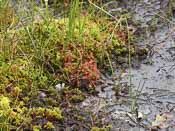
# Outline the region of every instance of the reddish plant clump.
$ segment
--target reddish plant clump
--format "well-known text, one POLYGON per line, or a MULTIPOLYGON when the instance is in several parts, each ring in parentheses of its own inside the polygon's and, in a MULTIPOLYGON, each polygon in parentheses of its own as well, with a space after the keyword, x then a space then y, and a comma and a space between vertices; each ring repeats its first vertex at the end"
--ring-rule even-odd
POLYGON ((100 73, 97 67, 97 65, 95 61, 94 60, 91 60, 87 61, 80 65, 76 70, 72 72, 70 76, 71 76, 71 84, 75 85, 79 87, 90 87, 88 86, 94 87, 96 82, 100 77, 100 73))
POLYGON ((95 61, 94 60, 90 60, 86 62, 81 65, 80 69, 82 73, 82 79, 89 80, 93 80, 91 81, 98 80, 100 76, 100 74, 98 68, 97 70, 97 65, 95 61))
POLYGON ((72 63, 73 59, 71 54, 68 54, 64 56, 64 66, 67 67, 72 63))
POLYGON ((69 83, 73 86, 84 87, 90 87, 88 86, 94 87, 96 82, 100 77, 100 73, 97 67, 97 64, 94 58, 94 57, 93 53, 86 53, 82 50, 81 49, 82 60, 80 61, 77 56, 74 56, 73 58, 73 54, 69 53, 66 53, 68 54, 64 56, 64 68, 67 70, 69 78, 69 83), (78 58, 74 58, 76 57, 78 58), (83 86, 82 85, 83 82, 83 86), (76 63, 78 64, 75 64, 76 63))
POLYGON ((126 43, 128 41, 128 37, 126 32, 121 30, 117 30, 119 31, 116 31, 116 35, 118 36, 119 40, 126 43))

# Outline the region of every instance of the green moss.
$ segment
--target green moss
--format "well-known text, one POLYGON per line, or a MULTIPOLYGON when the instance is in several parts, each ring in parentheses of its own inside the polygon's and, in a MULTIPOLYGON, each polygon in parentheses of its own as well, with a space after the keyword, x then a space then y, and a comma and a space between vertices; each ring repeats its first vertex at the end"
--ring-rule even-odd
POLYGON ((31 111, 31 115, 34 114, 37 116, 41 116, 45 117, 50 120, 51 119, 52 120, 56 120, 54 119, 59 120, 63 118, 63 116, 61 114, 61 110, 57 107, 50 108, 46 108, 38 107, 39 108, 34 108, 30 109, 31 111))
POLYGON ((92 127, 91 131, 108 131, 104 128, 92 127))
POLYGON ((93 127, 92 126, 91 131, 109 131, 112 127, 112 125, 108 125, 102 128, 97 127, 93 127))
POLYGON ((57 102, 58 103, 54 98, 49 97, 45 99, 45 103, 51 106, 57 106, 57 102))
POLYGON ((84 96, 76 95, 72 95, 69 100, 70 100, 70 102, 76 103, 81 102, 86 98, 84 96))
POLYGON ((1 98, 0 96, 0 109, 5 111, 6 110, 10 109, 10 101, 8 97, 6 97, 2 96, 1 98))
POLYGON ((166 11, 168 12, 166 12, 168 17, 172 17, 173 13, 172 15, 173 11, 172 13, 173 9, 175 9, 175 0, 169 0, 168 7, 166 11))
POLYGON ((62 98, 63 100, 66 99, 70 102, 73 103, 77 103, 82 102, 85 98, 85 97, 81 90, 77 89, 79 88, 71 89, 66 88, 62 90, 62 98))
POLYGON ((44 124, 44 128, 49 129, 54 129, 55 128, 53 124, 53 123, 48 121, 46 124, 45 126, 44 124))
POLYGON ((35 125, 34 127, 33 125, 33 131, 40 131, 42 129, 41 126, 39 126, 35 125))

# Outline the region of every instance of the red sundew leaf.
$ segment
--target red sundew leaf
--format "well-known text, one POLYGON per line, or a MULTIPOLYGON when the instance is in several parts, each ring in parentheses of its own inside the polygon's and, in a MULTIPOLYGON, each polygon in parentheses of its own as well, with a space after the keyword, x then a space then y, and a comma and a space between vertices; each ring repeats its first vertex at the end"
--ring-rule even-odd
POLYGON ((127 40, 127 34, 123 31, 117 31, 116 34, 121 41, 126 42, 127 40))

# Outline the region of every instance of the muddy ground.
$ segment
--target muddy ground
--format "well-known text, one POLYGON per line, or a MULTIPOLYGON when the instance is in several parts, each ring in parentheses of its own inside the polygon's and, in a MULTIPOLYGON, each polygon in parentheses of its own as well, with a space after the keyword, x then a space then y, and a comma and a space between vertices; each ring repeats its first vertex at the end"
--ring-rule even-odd
POLYGON ((117 69, 113 77, 103 75, 102 80, 104 84, 97 89, 100 93, 98 99, 97 97, 89 98, 82 104, 90 106, 90 108, 96 110, 96 109, 104 111, 107 113, 113 124, 113 129, 116 131, 134 131, 157 130, 162 130, 175 131, 175 61, 175 25, 173 16, 167 19, 165 13, 159 16, 154 15, 160 11, 167 11, 168 1, 152 0, 145 0, 143 1, 128 1, 122 5, 115 1, 108 4, 109 8, 115 8, 110 10, 114 14, 118 14, 114 11, 121 11, 124 9, 128 9, 133 15, 133 21, 139 22, 142 29, 147 29, 145 32, 145 37, 140 37, 143 35, 138 33, 137 45, 144 46, 148 47, 149 51, 147 58, 145 60, 141 61, 133 59, 133 67, 129 72, 129 69, 121 70, 117 69), (115 92, 113 88, 119 85, 125 90, 130 83, 132 87, 135 95, 138 91, 138 97, 133 99, 125 91, 121 92, 116 96, 115 92), (136 104, 136 108, 137 108, 135 113, 131 113, 132 102, 137 98, 136 104), (158 116, 166 117, 165 120, 158 120, 158 116), (154 26, 150 23, 154 23, 155 29, 154 31, 150 29, 154 26), (119 4, 120 8, 117 8, 118 6, 119 4), (93 102, 93 105, 89 104, 93 102), (131 74, 129 73, 131 70, 131 74))

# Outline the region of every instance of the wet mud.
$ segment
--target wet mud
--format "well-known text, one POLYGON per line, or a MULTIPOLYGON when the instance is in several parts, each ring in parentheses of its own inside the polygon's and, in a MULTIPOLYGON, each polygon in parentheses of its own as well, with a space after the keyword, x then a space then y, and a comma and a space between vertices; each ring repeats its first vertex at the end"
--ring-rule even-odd
MULTIPOLYGON (((153 1, 145 0, 141 2, 127 3, 124 7, 130 10, 133 14, 133 19, 140 22, 142 27, 147 27, 148 29, 146 32, 146 37, 142 38, 138 38, 137 43, 138 45, 146 47, 149 49, 147 58, 142 61, 132 62, 135 63, 137 68, 125 69, 117 70, 113 76, 103 75, 101 80, 103 84, 96 89, 100 92, 96 98, 89 98, 81 104, 84 105, 89 104, 91 109, 97 110, 95 109, 101 110, 106 112, 111 120, 113 126, 113 130, 118 131, 129 131, 162 130, 175 131, 175 23, 173 17, 165 18, 166 15, 161 17, 164 17, 164 22, 160 17, 156 17, 155 30, 151 31, 151 23, 155 22, 155 13, 160 11, 160 9, 167 11, 168 1, 161 1, 157 0, 153 1), (157 121, 157 116, 163 116, 167 114, 172 117, 166 117, 166 120, 162 121, 157 121), (132 88, 132 94, 129 94, 129 86, 133 87, 132 88), (115 88, 120 88, 120 91, 116 93, 115 88), (133 103, 135 108, 134 112, 130 112, 133 107, 133 103), (93 102, 96 101, 96 103, 92 105, 93 102), (131 9, 130 7, 136 7, 131 9)), ((114 2, 113 4, 108 2, 108 6, 111 8, 110 4, 114 7, 114 3, 117 4, 116 5, 120 3, 114 2)), ((110 10, 115 14, 114 9, 110 10)), ((120 5, 121 8, 124 5, 120 5)))

